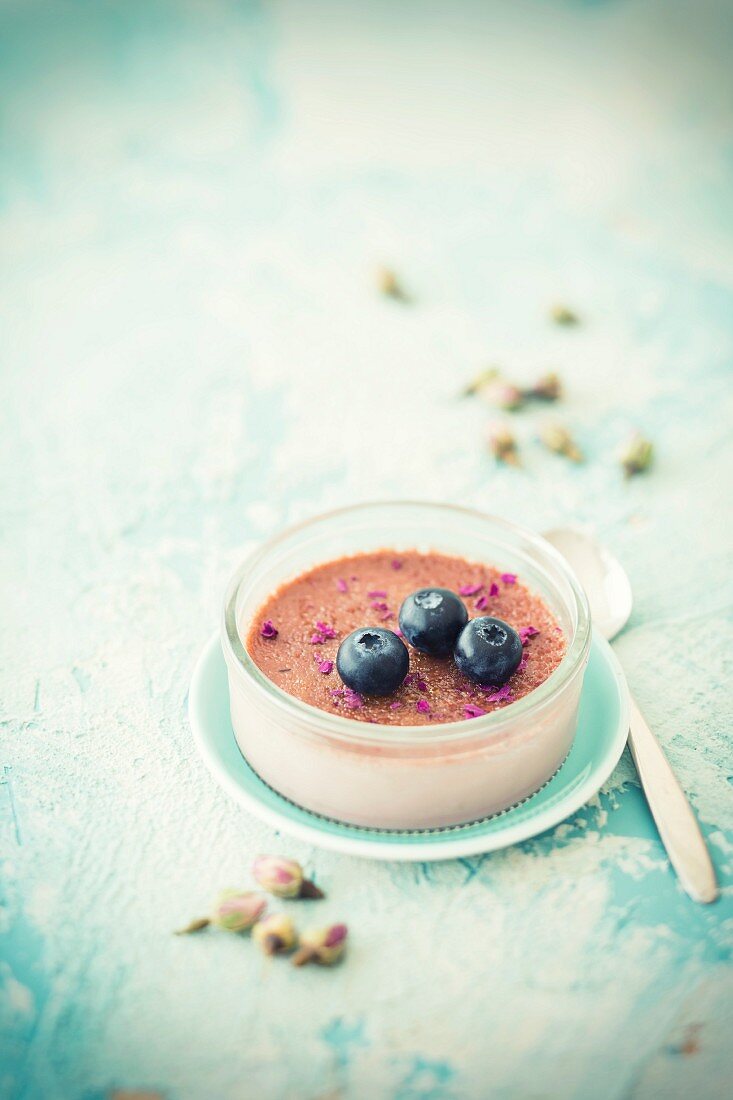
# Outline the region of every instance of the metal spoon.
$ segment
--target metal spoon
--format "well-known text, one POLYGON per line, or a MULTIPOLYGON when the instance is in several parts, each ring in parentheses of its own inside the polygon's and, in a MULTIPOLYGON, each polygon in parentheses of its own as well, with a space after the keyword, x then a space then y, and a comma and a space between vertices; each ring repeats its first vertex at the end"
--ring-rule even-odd
MULTIPOLYGON (((696 901, 706 903, 714 901, 719 894, 714 867, 694 813, 659 744, 632 698, 629 745, 647 801, 670 860, 686 892, 696 901)), ((545 531, 545 538, 559 550, 571 565, 587 594, 594 625, 610 642, 629 619, 633 603, 630 582, 620 562, 588 532, 579 528, 567 527, 545 531)))

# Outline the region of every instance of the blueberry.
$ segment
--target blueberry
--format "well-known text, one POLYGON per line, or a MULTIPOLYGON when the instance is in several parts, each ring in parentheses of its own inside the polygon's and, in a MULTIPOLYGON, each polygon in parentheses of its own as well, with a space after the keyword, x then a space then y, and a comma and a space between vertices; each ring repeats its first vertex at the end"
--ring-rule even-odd
POLYGON ((406 646, 392 630, 376 627, 364 627, 351 632, 340 644, 336 660, 337 671, 345 685, 358 693, 375 696, 389 695, 401 685, 409 669, 409 655, 406 646))
POLYGON ((462 631, 456 643, 454 654, 455 662, 460 671, 472 680, 484 686, 490 685, 500 687, 507 682, 519 665, 522 655, 522 643, 518 634, 508 623, 493 617, 485 616, 472 619, 462 631))
POLYGON ((442 588, 425 588, 412 593, 401 605, 399 616, 400 629, 410 644, 421 651, 434 656, 446 656, 452 651, 458 636, 468 620, 468 613, 461 599, 452 591, 442 588))

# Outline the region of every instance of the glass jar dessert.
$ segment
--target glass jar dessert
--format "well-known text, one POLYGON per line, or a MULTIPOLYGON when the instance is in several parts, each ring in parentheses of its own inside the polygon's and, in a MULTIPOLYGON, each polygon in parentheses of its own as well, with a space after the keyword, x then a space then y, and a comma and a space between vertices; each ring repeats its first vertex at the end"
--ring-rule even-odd
POLYGON ((583 591, 560 555, 539 536, 491 516, 447 505, 396 502, 348 507, 293 527, 266 543, 239 568, 227 589, 221 638, 228 670, 232 724, 240 751, 260 777, 283 796, 314 813, 363 827, 413 831, 464 824, 500 812, 538 790, 559 768, 572 743, 590 640, 589 612, 583 591), (402 640, 410 658, 406 677, 384 696, 359 693, 340 680, 338 658, 343 641, 359 629, 365 641, 387 631, 400 635, 399 608, 411 592, 455 592, 475 627, 480 618, 510 625, 524 645, 518 665, 503 685, 474 682, 449 654, 431 655, 402 640))

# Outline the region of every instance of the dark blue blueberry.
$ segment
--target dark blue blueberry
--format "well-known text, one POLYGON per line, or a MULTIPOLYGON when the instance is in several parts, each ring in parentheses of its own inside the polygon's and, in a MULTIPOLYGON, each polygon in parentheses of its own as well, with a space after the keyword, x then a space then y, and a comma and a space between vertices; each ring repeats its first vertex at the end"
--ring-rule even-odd
POLYGON ((522 642, 517 632, 508 624, 500 619, 485 616, 472 619, 462 631, 455 645, 454 658, 458 669, 472 680, 482 685, 500 687, 508 681, 519 665, 522 655, 522 642))
POLYGON ((401 631, 410 644, 421 651, 434 656, 444 656, 450 654, 458 636, 468 620, 468 613, 462 600, 452 591, 442 588, 424 588, 413 593, 404 600, 399 613, 399 623, 401 631))
POLYGON ((409 655, 406 646, 392 630, 376 627, 364 627, 351 632, 340 644, 336 660, 337 672, 346 686, 361 694, 376 696, 389 695, 401 685, 409 669, 409 655))

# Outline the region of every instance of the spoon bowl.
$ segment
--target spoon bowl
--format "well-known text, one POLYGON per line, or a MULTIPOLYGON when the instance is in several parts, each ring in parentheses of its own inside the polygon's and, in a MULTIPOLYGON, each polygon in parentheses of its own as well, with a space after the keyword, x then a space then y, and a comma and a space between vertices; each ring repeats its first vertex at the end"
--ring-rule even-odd
POLYGON ((591 610, 593 624, 608 640, 612 640, 625 626, 630 616, 633 605, 632 589, 627 575, 619 560, 588 531, 579 527, 570 526, 546 531, 544 536, 568 561, 585 590, 591 610))

